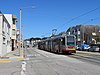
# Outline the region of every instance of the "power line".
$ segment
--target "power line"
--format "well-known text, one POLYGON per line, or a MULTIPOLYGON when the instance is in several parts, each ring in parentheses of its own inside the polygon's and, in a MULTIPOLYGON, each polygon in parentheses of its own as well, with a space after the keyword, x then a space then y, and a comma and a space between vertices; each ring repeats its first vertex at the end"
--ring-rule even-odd
POLYGON ((81 24, 85 24, 95 20, 99 20, 100 18, 95 18, 91 19, 81 24))
MULTIPOLYGON (((80 15, 73 18, 69 20, 65 23, 54 29, 57 29, 58 32, 58 29, 71 22, 77 19, 90 13, 99 9, 100 9, 100 7, 98 7, 96 8, 91 10, 80 15)), ((84 24, 89 22, 92 21, 99 19, 100 19, 100 18, 96 18, 94 19, 90 19, 90 20, 83 23, 84 24)))
POLYGON ((75 17, 71 19, 57 28, 58 29, 61 27, 65 26, 64 25, 69 23, 77 19, 90 13, 96 10, 100 9, 100 7, 98 7, 96 8, 91 10, 87 12, 75 17))

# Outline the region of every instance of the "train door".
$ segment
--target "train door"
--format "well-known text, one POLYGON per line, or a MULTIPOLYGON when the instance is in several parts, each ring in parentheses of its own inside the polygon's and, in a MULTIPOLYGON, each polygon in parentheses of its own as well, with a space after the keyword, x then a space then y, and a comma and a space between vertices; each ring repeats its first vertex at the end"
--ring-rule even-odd
POLYGON ((63 50, 65 50, 65 39, 66 41, 65 37, 60 38, 60 39, 59 43, 60 41, 59 53, 63 53, 63 50))

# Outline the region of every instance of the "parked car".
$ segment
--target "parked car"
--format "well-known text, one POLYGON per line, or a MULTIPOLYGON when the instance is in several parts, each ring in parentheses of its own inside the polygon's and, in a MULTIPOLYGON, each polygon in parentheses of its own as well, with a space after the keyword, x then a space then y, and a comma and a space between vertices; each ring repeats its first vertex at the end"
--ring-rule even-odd
POLYGON ((97 46, 90 46, 92 47, 88 50, 90 51, 94 51, 99 52, 99 47, 97 46))
POLYGON ((81 50, 81 47, 77 45, 76 48, 76 50, 81 50))
POLYGON ((82 44, 81 46, 81 50, 89 51, 90 47, 90 46, 86 44, 82 44))

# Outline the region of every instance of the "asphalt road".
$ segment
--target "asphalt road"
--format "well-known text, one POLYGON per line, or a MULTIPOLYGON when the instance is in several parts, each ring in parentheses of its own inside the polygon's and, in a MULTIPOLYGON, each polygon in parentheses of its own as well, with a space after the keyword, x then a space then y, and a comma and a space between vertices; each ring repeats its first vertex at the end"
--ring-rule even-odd
MULTIPOLYGON (((37 48, 33 48, 33 49, 26 49, 26 54, 29 59, 29 61, 27 61, 27 75, 100 75, 100 65, 99 65, 98 60, 96 62, 91 63, 92 61, 89 60, 95 60, 94 58, 95 58, 94 56, 91 55, 91 57, 94 57, 93 59, 91 58, 91 59, 88 58, 88 59, 86 58, 84 59, 84 57, 82 57, 83 56, 89 57, 89 56, 86 56, 86 54, 85 55, 84 54, 80 54, 80 55, 82 55, 82 56, 79 56, 79 53, 76 54, 71 56, 71 55, 59 55, 59 54, 54 54, 54 53, 46 52, 47 51, 39 50, 37 48), (75 56, 77 56, 76 58, 75 56)), ((97 59, 99 59, 98 57, 97 59)))
POLYGON ((19 61, 6 63, 0 63, 0 75, 100 75, 100 64, 99 66, 100 60, 100 56, 94 53, 95 54, 86 53, 82 52, 84 53, 77 52, 76 54, 72 55, 64 55, 56 54, 52 53, 37 49, 38 48, 28 48, 26 49, 25 50, 25 54, 27 59, 24 61, 19 61), (23 62, 25 63, 22 67, 23 62))

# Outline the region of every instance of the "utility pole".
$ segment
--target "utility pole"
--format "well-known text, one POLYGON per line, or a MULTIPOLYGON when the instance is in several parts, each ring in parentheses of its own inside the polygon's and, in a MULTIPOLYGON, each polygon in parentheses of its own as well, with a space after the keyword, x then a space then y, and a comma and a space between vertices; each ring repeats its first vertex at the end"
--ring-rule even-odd
POLYGON ((20 8, 20 14, 19 12, 20 16, 20 27, 19 25, 20 29, 19 27, 20 31, 20 44, 19 51, 20 49, 19 53, 20 57, 22 54, 22 58, 24 55, 23 51, 24 53, 23 46, 23 40, 22 27, 22 9, 31 8, 29 7, 34 8, 34 6, 29 6, 27 7, 20 8))
POLYGON ((83 33, 83 45, 85 42, 84 38, 85 40, 84 34, 85 26, 83 24, 83 31, 82 29, 83 33))
POLYGON ((19 50, 20 57, 22 55, 23 58, 23 47, 22 34, 22 9, 20 7, 20 48, 19 46, 20 52, 19 50))

